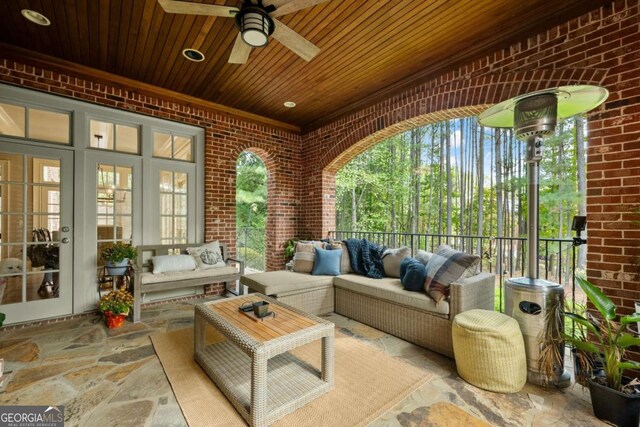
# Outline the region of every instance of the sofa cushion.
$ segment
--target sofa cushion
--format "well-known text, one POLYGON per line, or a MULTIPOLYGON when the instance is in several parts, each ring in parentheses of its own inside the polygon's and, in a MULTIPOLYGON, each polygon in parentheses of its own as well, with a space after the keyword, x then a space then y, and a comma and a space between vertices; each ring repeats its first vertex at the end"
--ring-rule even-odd
POLYGON ((182 271, 191 271, 196 269, 196 263, 194 259, 191 255, 161 255, 152 257, 151 261, 153 265, 153 274, 158 274, 167 272, 182 271))
POLYGON ((215 277, 233 274, 237 274, 237 269, 231 265, 227 267, 222 267, 214 269, 204 270, 182 271, 177 271, 154 274, 151 272, 142 272, 140 275, 140 280, 142 284, 160 283, 177 281, 198 278, 209 277, 213 278, 211 283, 215 283, 215 277))
POLYGON ((411 248, 404 246, 406 247, 402 247, 394 249, 388 249, 383 252, 382 258, 384 269, 385 275, 388 277, 393 277, 400 278, 400 265, 403 259, 411 256, 411 248))
POLYGON ((293 262, 293 269, 295 272, 306 273, 310 273, 312 272, 315 260, 315 248, 325 249, 325 243, 318 241, 299 241, 296 245, 296 250, 293 262))
POLYGON ((390 301, 391 302, 445 316, 449 316, 449 305, 448 301, 444 301, 439 304, 425 294, 404 290, 399 279, 395 278, 374 279, 363 276, 351 274, 334 277, 334 285, 339 288, 343 288, 366 295, 390 301))
POLYGON ((451 283, 459 279, 463 279, 475 275, 480 261, 479 257, 474 255, 470 255, 453 249, 447 245, 443 244, 436 249, 426 266, 427 276, 424 285, 424 289, 437 304, 449 296, 451 283))
POLYGON ((315 248, 315 253, 316 257, 313 269, 311 275, 323 275, 336 276, 340 275, 340 262, 342 253, 341 249, 324 250, 326 249, 315 248))
POLYGON ((424 283, 426 276, 426 268, 421 262, 414 258, 408 257, 403 259, 401 263, 400 270, 401 282, 405 290, 416 292, 424 292, 424 283))
POLYGON ((308 274, 296 272, 285 271, 275 271, 251 274, 248 274, 241 277, 241 283, 247 286, 252 290, 267 295, 278 295, 294 291, 310 289, 321 287, 333 286, 333 276, 316 276, 308 274))

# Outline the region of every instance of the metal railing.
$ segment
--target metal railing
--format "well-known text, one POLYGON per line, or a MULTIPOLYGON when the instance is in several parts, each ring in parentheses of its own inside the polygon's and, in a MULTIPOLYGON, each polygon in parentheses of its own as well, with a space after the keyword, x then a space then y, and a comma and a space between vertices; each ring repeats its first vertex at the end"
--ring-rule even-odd
MULTIPOLYGON (((498 293, 496 301, 496 310, 504 311, 504 283, 508 278, 525 276, 526 261, 526 238, 514 237, 501 237, 466 235, 400 233, 338 230, 329 232, 330 237, 340 240, 345 240, 349 238, 364 239, 389 247, 409 246, 414 254, 420 249, 433 252, 440 244, 444 243, 457 250, 469 253, 480 254, 482 258, 480 270, 495 273, 498 279, 497 287, 498 293)), ((572 239, 539 238, 539 277, 556 282, 564 286, 566 299, 570 301, 575 306, 576 299, 583 301, 584 297, 580 295, 576 297, 575 276, 577 251, 572 239)))
POLYGON ((265 271, 265 242, 266 238, 264 229, 248 228, 238 228, 236 237, 237 251, 239 259, 245 262, 245 269, 251 269, 257 271, 265 271))

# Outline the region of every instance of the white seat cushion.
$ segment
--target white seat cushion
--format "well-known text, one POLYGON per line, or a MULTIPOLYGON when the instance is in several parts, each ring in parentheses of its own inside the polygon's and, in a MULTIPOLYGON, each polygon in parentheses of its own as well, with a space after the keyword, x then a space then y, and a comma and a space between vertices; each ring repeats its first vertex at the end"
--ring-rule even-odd
POLYGON ((221 267, 213 269, 186 271, 179 271, 156 274, 149 272, 143 272, 140 276, 140 280, 142 284, 160 283, 192 279, 197 278, 203 278, 210 277, 214 280, 216 276, 223 276, 237 273, 237 269, 234 267, 221 267))

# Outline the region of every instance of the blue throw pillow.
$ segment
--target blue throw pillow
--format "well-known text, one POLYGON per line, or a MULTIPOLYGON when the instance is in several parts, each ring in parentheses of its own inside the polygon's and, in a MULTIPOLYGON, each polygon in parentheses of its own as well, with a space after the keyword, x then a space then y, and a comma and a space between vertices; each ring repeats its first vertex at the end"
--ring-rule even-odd
POLYGON ((340 261, 342 253, 341 249, 326 250, 315 247, 315 262, 311 274, 314 275, 319 275, 340 276, 340 261))
POLYGON ((414 258, 408 257, 403 259, 400 265, 400 272, 401 282, 405 290, 419 292, 424 292, 424 283, 427 275, 426 266, 416 259, 414 258))

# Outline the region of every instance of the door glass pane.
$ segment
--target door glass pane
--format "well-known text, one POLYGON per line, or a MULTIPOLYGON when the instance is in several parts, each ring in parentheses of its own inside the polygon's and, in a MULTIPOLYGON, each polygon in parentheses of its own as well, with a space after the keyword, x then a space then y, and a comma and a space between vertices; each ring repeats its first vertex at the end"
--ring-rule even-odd
POLYGON ((121 189, 132 189, 132 168, 128 167, 116 167, 116 188, 121 189))
POLYGON ((132 235, 131 224, 131 216, 116 216, 115 219, 116 226, 115 227, 116 236, 116 240, 131 240, 132 235))
POLYGON ((116 190, 115 196, 116 210, 116 214, 131 214, 131 192, 123 190, 116 190))
POLYGON ((103 121, 90 120, 90 146, 96 148, 111 150, 115 149, 114 148, 114 128, 112 123, 102 122, 103 121))
POLYGON ((9 215, 2 215, 2 234, 1 238, 3 243, 20 243, 24 241, 23 231, 24 219, 24 214, 11 214, 9 215))
POLYGON ((19 213, 23 212, 24 186, 23 184, 0 184, 0 212, 7 213, 19 213))
POLYGON ((61 113, 30 108, 28 111, 29 117, 29 138, 69 144, 70 138, 70 115, 67 113, 61 113))
POLYGON ((173 190, 173 173, 170 171, 160 171, 160 191, 163 192, 172 192, 173 190))
POLYGON ((187 191, 187 173, 183 173, 177 172, 175 174, 175 192, 178 193, 186 193, 187 191))
POLYGON ((173 219, 170 215, 169 217, 161 217, 161 238, 167 240, 165 239, 169 239, 169 243, 173 237, 173 219))
POLYGON ((175 217, 174 219, 175 223, 174 228, 174 239, 180 240, 183 239, 187 237, 187 222, 186 217, 175 217))
POLYGON ((12 105, 4 103, 0 103, 0 134, 4 135, 8 135, 21 137, 25 137, 25 119, 26 111, 24 107, 12 105))
POLYGON ((173 195, 171 194, 160 194, 160 211, 161 215, 172 215, 173 213, 173 195))
POLYGON ((174 196, 175 206, 174 211, 175 215, 186 215, 187 213, 187 196, 185 195, 177 194, 174 196))
POLYGON ((192 142, 191 138, 186 137, 174 136, 174 159, 190 161, 192 160, 192 142))
POLYGON ((18 154, 2 153, 0 151, 0 170, 2 174, 0 181, 7 182, 15 182, 20 183, 24 182, 24 173, 23 156, 18 154))
POLYGON ((172 138, 170 134, 167 134, 158 132, 154 132, 154 156, 157 157, 168 158, 172 158, 172 138))

